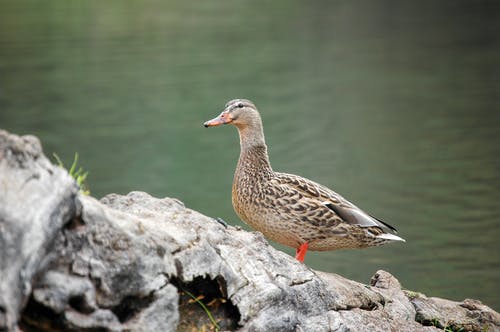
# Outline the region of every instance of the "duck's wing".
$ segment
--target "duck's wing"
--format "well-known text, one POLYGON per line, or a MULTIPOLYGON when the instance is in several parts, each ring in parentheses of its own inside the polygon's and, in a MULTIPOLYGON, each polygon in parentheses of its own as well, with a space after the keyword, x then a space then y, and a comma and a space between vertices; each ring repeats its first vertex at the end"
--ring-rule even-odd
POLYGON ((339 221, 352 225, 363 227, 371 228, 377 233, 395 233, 396 229, 392 226, 371 216, 360 209, 337 193, 322 185, 315 182, 296 175, 281 173, 276 173, 276 177, 272 181, 276 182, 277 186, 281 187, 283 191, 296 194, 301 199, 297 199, 297 205, 303 205, 304 210, 313 209, 315 213, 312 215, 322 214, 324 222, 333 216, 325 210, 334 214, 335 224, 339 221))

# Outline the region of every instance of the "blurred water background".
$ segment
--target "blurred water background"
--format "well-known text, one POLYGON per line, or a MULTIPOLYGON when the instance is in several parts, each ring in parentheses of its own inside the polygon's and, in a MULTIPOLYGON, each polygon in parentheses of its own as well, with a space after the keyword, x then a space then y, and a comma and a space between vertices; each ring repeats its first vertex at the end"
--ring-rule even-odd
MULTIPOLYGON (((240 148, 235 127, 204 129, 201 123, 217 115, 230 98, 249 98, 261 109, 272 163, 276 170, 302 175, 329 186, 374 215, 397 227, 407 243, 363 250, 309 253, 305 262, 313 268, 334 272, 365 283, 378 268, 394 273, 405 288, 452 299, 477 298, 499 311, 500 299, 500 1, 300 1, 296 0, 252 1, 100 1, 94 0, 12 1, 0 0, 0 127, 19 134, 34 134, 41 138, 48 157, 55 151, 68 164, 77 150, 82 164, 89 172, 89 187, 94 196, 140 190, 162 197, 179 197, 187 206, 208 215, 222 217, 232 225, 242 225, 231 208, 230 187, 240 148)), ((292 255, 294 250, 275 245, 292 255)))

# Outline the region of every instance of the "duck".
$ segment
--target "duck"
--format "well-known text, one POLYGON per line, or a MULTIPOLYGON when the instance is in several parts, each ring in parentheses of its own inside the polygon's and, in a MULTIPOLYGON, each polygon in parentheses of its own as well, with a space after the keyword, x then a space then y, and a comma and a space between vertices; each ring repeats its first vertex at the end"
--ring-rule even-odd
POLYGON ((235 99, 228 102, 218 116, 204 123, 205 128, 229 124, 234 125, 238 130, 240 142, 240 153, 233 179, 232 190, 232 203, 234 210, 241 220, 254 229, 262 233, 266 238, 297 250, 294 258, 303 263, 307 251, 327 251, 341 249, 363 248, 382 245, 393 242, 406 242, 403 238, 396 235, 397 231, 394 227, 368 214, 334 191, 318 183, 297 175, 275 172, 271 166, 264 134, 261 116, 254 103, 246 99, 235 99))

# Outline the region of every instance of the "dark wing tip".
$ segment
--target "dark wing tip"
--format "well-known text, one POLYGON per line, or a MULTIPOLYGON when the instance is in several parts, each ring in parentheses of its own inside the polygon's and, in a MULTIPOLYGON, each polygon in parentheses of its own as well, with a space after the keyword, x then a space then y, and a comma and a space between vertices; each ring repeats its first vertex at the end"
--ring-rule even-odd
POLYGON ((363 227, 372 226, 378 226, 382 228, 386 228, 392 232, 397 233, 396 228, 386 223, 379 219, 367 214, 362 211, 350 210, 346 208, 341 207, 329 202, 323 204, 336 213, 340 217, 345 221, 350 224, 359 225, 363 227), (376 225, 378 221, 379 225, 376 225))
POLYGON ((395 233, 397 233, 397 229, 394 227, 375 217, 371 215, 369 216, 371 217, 379 222, 391 230, 395 233))

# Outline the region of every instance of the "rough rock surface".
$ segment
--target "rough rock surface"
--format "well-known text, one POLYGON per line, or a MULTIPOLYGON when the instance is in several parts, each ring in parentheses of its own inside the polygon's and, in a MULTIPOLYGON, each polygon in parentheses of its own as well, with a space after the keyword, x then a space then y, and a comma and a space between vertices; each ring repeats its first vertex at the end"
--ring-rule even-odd
POLYGON ((477 301, 469 300, 459 303, 404 291, 396 278, 384 271, 377 271, 370 285, 364 285, 336 275, 312 270, 284 253, 273 249, 259 233, 250 233, 231 226, 225 227, 214 219, 187 208, 177 200, 169 198, 159 199, 142 192, 132 192, 125 196, 111 194, 98 201, 91 197, 76 194, 76 187, 62 170, 50 164, 43 155, 36 139, 16 136, 0 132, 0 247, 2 251, 0 289, 0 330, 50 331, 168 331, 215 330, 213 321, 223 330, 254 331, 439 331, 445 328, 464 331, 500 331, 500 315, 477 301))
POLYGON ((32 290, 32 280, 38 272, 44 269, 45 259, 62 227, 75 213, 75 199, 77 191, 77 186, 67 172, 51 164, 43 154, 39 140, 33 136, 27 136, 19 137, 0 130, 0 278, 0 326, 13 327, 18 320, 20 312, 32 290))

